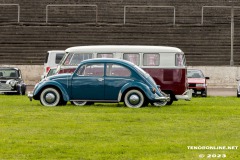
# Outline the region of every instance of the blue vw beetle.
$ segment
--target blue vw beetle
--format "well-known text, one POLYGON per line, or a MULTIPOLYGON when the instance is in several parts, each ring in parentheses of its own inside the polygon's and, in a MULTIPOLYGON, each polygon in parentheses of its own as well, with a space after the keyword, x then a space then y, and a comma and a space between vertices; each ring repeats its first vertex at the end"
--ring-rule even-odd
POLYGON ((139 108, 148 104, 151 103, 159 106, 161 104, 166 104, 165 102, 169 100, 169 97, 162 92, 160 90, 150 75, 137 66, 132 63, 128 61, 118 59, 108 58, 102 58, 100 59, 91 59, 82 61, 73 74, 61 74, 48 77, 44 79, 37 84, 35 86, 33 93, 29 93, 28 97, 31 99, 40 100, 41 104, 45 106, 50 106, 65 105, 69 101, 76 105, 84 105, 88 103, 101 102, 124 102, 127 107, 134 108, 139 108))

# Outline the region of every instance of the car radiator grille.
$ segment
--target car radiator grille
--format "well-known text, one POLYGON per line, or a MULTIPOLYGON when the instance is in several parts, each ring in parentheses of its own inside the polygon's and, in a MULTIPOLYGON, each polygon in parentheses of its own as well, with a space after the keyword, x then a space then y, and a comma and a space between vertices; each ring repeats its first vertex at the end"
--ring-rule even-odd
POLYGON ((0 91, 5 90, 3 91, 7 90, 11 90, 12 89, 10 85, 2 83, 0 83, 0 91))
POLYGON ((196 87, 196 84, 189 84, 189 87, 196 87))

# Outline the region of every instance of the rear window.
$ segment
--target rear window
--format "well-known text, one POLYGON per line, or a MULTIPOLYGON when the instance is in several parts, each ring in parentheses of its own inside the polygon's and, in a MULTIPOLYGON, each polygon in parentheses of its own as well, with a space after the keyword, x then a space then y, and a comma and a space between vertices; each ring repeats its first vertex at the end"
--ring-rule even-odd
POLYGON ((49 53, 47 53, 45 57, 45 63, 49 62, 48 61, 49 53))
POLYGON ((56 54, 56 56, 55 63, 58 64, 59 64, 59 63, 63 57, 64 55, 64 53, 60 53, 62 54, 56 54))
POLYGON ((175 66, 181 66, 179 67, 184 66, 186 65, 186 63, 185 56, 182 54, 176 54, 175 57, 175 66))

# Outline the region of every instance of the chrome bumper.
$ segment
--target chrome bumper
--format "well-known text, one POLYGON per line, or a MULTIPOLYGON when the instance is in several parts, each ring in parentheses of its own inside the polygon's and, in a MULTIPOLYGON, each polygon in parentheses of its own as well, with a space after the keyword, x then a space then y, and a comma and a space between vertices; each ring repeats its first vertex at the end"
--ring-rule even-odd
POLYGON ((170 97, 169 96, 161 97, 159 97, 156 93, 155 96, 155 100, 158 101, 164 101, 162 102, 170 101, 170 97))
POLYGON ((186 100, 190 101, 192 98, 192 89, 190 89, 186 90, 182 95, 175 95, 176 99, 181 100, 179 99, 186 100))
POLYGON ((31 102, 33 98, 33 93, 29 92, 28 93, 28 97, 31 102))

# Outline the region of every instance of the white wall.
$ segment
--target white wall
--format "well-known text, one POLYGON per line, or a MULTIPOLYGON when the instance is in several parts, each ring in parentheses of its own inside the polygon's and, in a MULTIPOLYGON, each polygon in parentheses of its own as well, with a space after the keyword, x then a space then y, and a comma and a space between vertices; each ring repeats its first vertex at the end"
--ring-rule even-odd
MULTIPOLYGON (((188 66, 188 68, 201 69, 205 75, 205 76, 209 76, 211 78, 208 81, 208 87, 211 88, 236 88, 237 82, 236 83, 236 78, 239 77, 240 79, 240 67, 220 66, 197 66, 191 67, 193 66, 188 66)), ((14 65, 0 65, 0 66, 17 67, 22 70, 22 75, 24 80, 27 85, 35 85, 41 78, 42 73, 43 75, 43 65, 18 65, 12 66, 14 65)))
POLYGON ((204 75, 209 77, 211 78, 207 81, 209 89, 210 88, 235 88, 237 87, 237 83, 236 79, 239 77, 240 79, 240 67, 220 66, 193 66, 195 67, 190 66, 187 68, 200 69, 203 71, 204 75))

